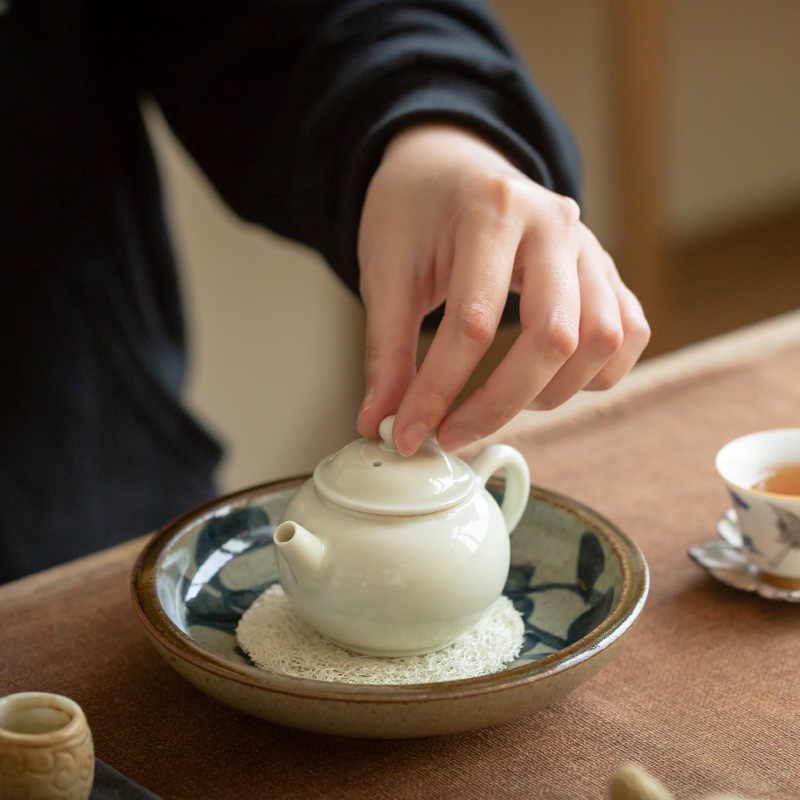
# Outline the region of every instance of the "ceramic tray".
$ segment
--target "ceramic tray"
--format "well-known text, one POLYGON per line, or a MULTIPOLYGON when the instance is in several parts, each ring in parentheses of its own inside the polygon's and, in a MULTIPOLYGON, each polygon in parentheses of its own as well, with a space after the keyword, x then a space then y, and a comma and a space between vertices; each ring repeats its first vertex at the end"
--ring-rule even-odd
MULTIPOLYGON (((176 671, 208 695, 248 714, 293 727, 348 736, 379 738, 421 737, 476 729, 527 715, 561 697, 608 663, 641 611, 648 589, 648 569, 639 548, 620 530, 592 510, 564 496, 533 487, 526 512, 511 539, 512 563, 505 592, 525 620, 525 641, 518 659, 501 672, 471 679, 400 686, 363 686, 310 680, 265 671, 252 666, 236 644, 235 629, 240 616, 265 589, 278 580, 271 534, 289 499, 306 478, 300 477, 264 485, 221 498, 183 515, 152 538, 138 558, 131 580, 135 609, 158 651, 176 671)), ((503 482, 492 478, 487 487, 500 500, 503 482)))

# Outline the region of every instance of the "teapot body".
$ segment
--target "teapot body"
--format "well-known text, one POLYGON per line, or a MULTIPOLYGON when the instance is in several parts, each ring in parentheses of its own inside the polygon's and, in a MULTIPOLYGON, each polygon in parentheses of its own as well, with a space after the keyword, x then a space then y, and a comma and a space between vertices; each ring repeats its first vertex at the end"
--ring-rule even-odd
POLYGON ((285 549, 276 547, 281 586, 300 617, 328 639, 347 649, 369 655, 402 656, 431 652, 449 644, 474 625, 501 594, 510 566, 509 532, 501 509, 483 485, 456 505, 429 513, 413 515, 375 514, 344 508, 319 495, 311 479, 302 486, 287 506, 283 519, 290 520, 317 541, 315 568, 304 571, 303 561, 287 559, 285 549))

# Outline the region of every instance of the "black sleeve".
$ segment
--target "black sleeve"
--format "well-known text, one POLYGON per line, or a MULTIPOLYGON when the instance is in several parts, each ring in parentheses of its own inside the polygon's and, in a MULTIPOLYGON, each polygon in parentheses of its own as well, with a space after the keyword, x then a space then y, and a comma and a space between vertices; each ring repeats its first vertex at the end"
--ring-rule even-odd
POLYGON ((420 121, 447 121, 473 129, 509 155, 531 178, 558 192, 578 198, 578 156, 566 127, 530 79, 522 63, 481 0, 159 0, 150 6, 138 43, 145 62, 146 90, 154 94, 171 126, 227 202, 241 216, 317 249, 353 290, 358 286, 356 239, 365 190, 389 139, 401 128, 420 121))

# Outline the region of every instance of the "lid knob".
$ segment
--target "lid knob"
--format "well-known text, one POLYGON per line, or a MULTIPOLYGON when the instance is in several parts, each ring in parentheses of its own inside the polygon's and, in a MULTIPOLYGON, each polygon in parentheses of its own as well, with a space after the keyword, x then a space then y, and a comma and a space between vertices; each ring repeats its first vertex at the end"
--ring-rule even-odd
POLYGON ((392 434, 395 415, 391 415, 384 418, 379 425, 379 435, 382 440, 380 444, 381 449, 387 450, 391 452, 398 452, 393 442, 392 434))

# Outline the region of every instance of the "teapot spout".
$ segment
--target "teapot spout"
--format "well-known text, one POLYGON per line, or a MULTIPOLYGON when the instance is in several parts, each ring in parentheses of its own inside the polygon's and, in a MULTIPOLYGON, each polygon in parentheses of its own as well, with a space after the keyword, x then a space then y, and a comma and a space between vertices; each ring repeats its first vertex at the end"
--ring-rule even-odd
POLYGON ((295 577, 299 585, 308 588, 312 587, 319 579, 322 573, 325 553, 325 545, 318 537, 294 521, 284 521, 274 531, 273 538, 277 551, 285 560, 295 577))

